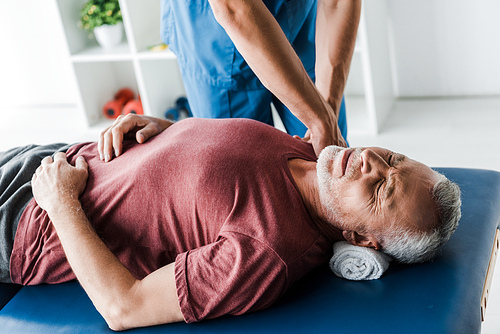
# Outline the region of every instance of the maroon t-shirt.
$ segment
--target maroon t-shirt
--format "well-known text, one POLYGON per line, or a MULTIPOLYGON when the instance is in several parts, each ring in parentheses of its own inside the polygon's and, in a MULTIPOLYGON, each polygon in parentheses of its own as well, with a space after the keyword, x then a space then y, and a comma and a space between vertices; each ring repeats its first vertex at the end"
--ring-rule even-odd
MULTIPOLYGON (((77 144, 67 152, 69 161, 73 164, 77 156, 84 156, 89 166, 89 176, 87 186, 80 200, 89 220, 102 240, 136 278, 141 278, 158 268, 175 261, 176 288, 182 312, 187 323, 228 314, 239 314, 267 307, 283 294, 292 283, 314 268, 327 261, 330 254, 330 244, 319 232, 309 217, 286 162, 293 157, 312 161, 316 160, 312 146, 267 125, 251 120, 222 120, 188 119, 174 125, 144 144, 126 142, 121 156, 108 163, 101 162, 98 157, 96 143, 77 144)), ((11 262, 11 277, 13 282, 21 284, 58 283, 74 279, 74 275, 66 259, 55 231, 46 213, 33 200, 23 214, 17 231, 11 262)))

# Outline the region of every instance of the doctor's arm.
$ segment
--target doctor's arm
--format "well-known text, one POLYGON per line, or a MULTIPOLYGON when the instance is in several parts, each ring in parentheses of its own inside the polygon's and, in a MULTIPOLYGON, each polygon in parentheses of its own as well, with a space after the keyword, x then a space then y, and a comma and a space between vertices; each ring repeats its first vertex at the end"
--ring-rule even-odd
POLYGON ((111 252, 94 231, 82 209, 78 198, 85 188, 88 175, 87 165, 83 158, 78 158, 74 167, 69 164, 64 153, 57 153, 54 158, 48 157, 43 159, 32 180, 33 192, 36 201, 48 214, 55 228, 73 272, 95 306, 112 330, 118 330, 181 321, 183 319, 177 299, 173 263, 159 269, 140 280, 135 279, 132 275, 111 252))
POLYGON ((311 80, 294 50, 277 22, 261 0, 209 0, 216 19, 226 31, 238 50, 263 84, 267 88, 291 110, 306 126, 310 132, 310 140, 318 156, 321 149, 329 145, 334 144, 345 146, 345 142, 342 137, 338 127, 335 113, 311 80))
POLYGON ((352 57, 354 50, 357 33, 361 12, 361 0, 319 0, 317 10, 316 35, 316 86, 325 100, 331 105, 337 116, 339 111, 350 67, 352 57))

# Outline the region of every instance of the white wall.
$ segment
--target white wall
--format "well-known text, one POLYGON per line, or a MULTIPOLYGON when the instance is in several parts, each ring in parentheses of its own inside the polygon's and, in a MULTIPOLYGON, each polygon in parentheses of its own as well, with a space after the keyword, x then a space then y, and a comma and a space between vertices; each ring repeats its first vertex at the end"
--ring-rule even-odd
POLYGON ((400 96, 450 96, 473 95, 500 95, 500 0, 389 0, 388 7, 391 20, 390 25, 393 41, 396 94, 400 96))
MULTIPOLYGON (((393 45, 396 93, 401 96, 500 95, 500 0, 388 0, 388 7, 393 45)), ((67 58, 65 43, 58 19, 54 0, 24 0, 20 1, 2 1, 2 17, 0 24, 0 98, 3 108, 10 105, 19 106, 65 104, 77 104, 77 94, 71 67, 67 58)))
POLYGON ((58 19, 54 0, 36 0, 6 1, 2 0, 2 17, 0 21, 0 80, 0 112, 5 111, 6 107, 11 106, 20 107, 38 105, 71 104, 77 103, 77 93, 71 67, 69 63, 63 35, 58 19))

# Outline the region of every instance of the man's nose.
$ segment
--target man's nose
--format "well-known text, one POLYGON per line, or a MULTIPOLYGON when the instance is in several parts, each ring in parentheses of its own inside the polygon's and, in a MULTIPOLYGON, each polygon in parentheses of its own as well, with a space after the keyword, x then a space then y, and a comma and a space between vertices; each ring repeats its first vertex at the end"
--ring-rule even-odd
POLYGON ((361 159, 362 163, 361 170, 363 174, 376 176, 378 177, 383 176, 387 174, 390 167, 384 159, 374 151, 370 149, 364 149, 361 154, 361 159))

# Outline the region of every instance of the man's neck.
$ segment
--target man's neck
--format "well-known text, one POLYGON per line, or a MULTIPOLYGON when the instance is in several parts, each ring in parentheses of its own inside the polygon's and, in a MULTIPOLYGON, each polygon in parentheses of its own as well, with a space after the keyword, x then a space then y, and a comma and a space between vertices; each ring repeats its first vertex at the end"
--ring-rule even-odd
POLYGON ((292 159, 288 161, 289 169, 299 190, 299 192, 312 220, 316 225, 321 234, 325 236, 328 240, 335 241, 344 240, 342 234, 342 230, 327 221, 325 211, 320 199, 318 185, 316 169, 316 162, 312 161, 308 161, 301 159, 292 159))

